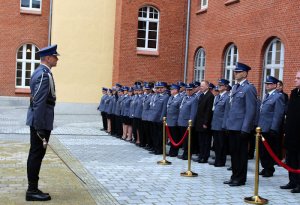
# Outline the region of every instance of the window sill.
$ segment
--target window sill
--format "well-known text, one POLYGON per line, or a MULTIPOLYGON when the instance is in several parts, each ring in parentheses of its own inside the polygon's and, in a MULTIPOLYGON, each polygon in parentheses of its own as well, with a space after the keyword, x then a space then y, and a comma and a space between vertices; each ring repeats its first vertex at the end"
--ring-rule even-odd
POLYGON ((15 93, 18 94, 30 94, 31 92, 29 88, 15 88, 15 93))
POLYGON ((202 14, 207 12, 207 8, 205 8, 198 10, 196 13, 197 15, 202 14))
POLYGON ((152 51, 142 50, 138 50, 136 51, 137 55, 153 56, 159 56, 159 52, 157 51, 152 51))
POLYGON ((25 9, 21 8, 20 11, 21 14, 28 14, 37 15, 41 15, 42 14, 41 10, 35 10, 25 9))
POLYGON ((241 1, 239 0, 228 0, 225 2, 225 6, 228 6, 235 3, 239 3, 241 1))

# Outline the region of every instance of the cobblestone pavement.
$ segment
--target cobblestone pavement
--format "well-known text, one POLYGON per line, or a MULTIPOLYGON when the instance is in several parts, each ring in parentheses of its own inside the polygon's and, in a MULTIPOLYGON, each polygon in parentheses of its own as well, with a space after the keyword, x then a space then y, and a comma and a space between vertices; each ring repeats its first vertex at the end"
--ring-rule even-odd
MULTIPOLYGON (((192 163, 192 170, 200 175, 194 178, 181 177, 180 173, 187 170, 187 161, 183 161, 176 158, 166 158, 173 163, 168 166, 157 165, 156 162, 162 159, 162 156, 151 155, 147 151, 132 144, 110 136, 100 130, 100 117, 95 110, 95 114, 56 113, 55 120, 55 128, 51 137, 50 144, 58 154, 86 184, 81 183, 65 166, 50 149, 45 158, 53 160, 49 163, 58 164, 65 170, 69 177, 60 177, 64 180, 79 185, 77 189, 71 184, 61 182, 55 186, 60 191, 56 192, 49 187, 50 179, 46 179, 46 166, 42 167, 42 188, 54 194, 52 202, 63 200, 67 200, 65 195, 60 190, 77 192, 77 198, 74 198, 74 203, 64 203, 68 204, 80 204, 81 196, 86 190, 97 204, 169 204, 195 204, 199 205, 206 204, 244 204, 244 197, 252 196, 254 188, 254 160, 249 160, 248 180, 245 186, 239 187, 230 187, 222 183, 229 178, 231 173, 224 168, 216 168, 207 164, 192 163)), ((1 150, 3 144, 8 144, 18 150, 17 146, 28 146, 28 129, 24 124, 26 112, 26 106, 1 106, 0 98, 0 141, 1 150)), ((273 178, 260 178, 259 196, 269 199, 269 204, 300 204, 300 195, 291 193, 287 190, 282 190, 278 187, 288 182, 287 172, 282 167, 277 167, 273 178)), ((24 192, 26 183, 25 172, 25 162, 10 161, 0 149, 1 167, 7 162, 13 167, 21 166, 23 170, 17 174, 14 170, 9 177, 18 179, 20 175, 21 181, 15 190, 9 188, 13 183, 9 180, 1 180, 1 188, 10 200, 11 204, 17 204, 24 199, 24 192), (20 193, 12 197, 16 193, 20 193)), ((53 172, 51 179, 60 179, 59 172, 53 172)), ((19 159, 26 160, 27 154, 23 153, 17 155, 19 159)), ((1 191, 0 199, 3 199, 1 191)), ((228 159, 227 165, 231 164, 228 159)))

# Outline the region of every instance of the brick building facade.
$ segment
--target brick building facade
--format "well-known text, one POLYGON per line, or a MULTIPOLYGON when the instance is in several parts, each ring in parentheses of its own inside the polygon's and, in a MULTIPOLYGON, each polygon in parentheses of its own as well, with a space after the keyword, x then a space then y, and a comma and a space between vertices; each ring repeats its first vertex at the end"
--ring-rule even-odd
POLYGON ((187 1, 177 0, 172 1, 156 0, 151 0, 147 1, 141 0, 123 0, 117 2, 116 17, 114 60, 113 82, 120 82, 124 84, 130 85, 137 80, 151 81, 162 80, 169 82, 177 81, 183 79, 185 44, 185 33, 187 1), (147 39, 155 39, 156 36, 151 31, 146 34, 148 30, 156 30, 158 41, 157 45, 153 45, 155 41, 149 40, 149 45, 144 44, 147 39), (146 49, 148 45, 151 49, 146 49), (148 18, 150 23, 147 23, 148 18), (141 38, 138 41, 137 37, 141 38), (151 22, 153 23, 151 27, 151 22))
POLYGON ((205 52, 206 59, 205 68, 205 79, 215 82, 217 78, 224 77, 231 78, 225 74, 226 68, 230 68, 226 62, 227 51, 231 45, 235 45, 238 51, 238 61, 243 62, 251 66, 252 70, 249 74, 250 81, 255 84, 259 91, 262 91, 262 83, 266 75, 272 74, 283 80, 285 84, 285 89, 288 93, 293 87, 293 82, 296 71, 299 70, 300 62, 299 56, 300 52, 300 29, 299 25, 300 19, 300 1, 294 1, 267 0, 255 1, 234 0, 224 1, 217 1, 209 0, 205 8, 201 7, 201 0, 192 0, 191 10, 191 20, 188 80, 194 79, 194 70, 197 51, 202 48, 205 52))
MULTIPOLYGON (((268 75, 274 75, 283 80, 287 92, 293 88, 293 79, 300 63, 298 57, 300 53, 300 29, 299 25, 300 19, 299 1, 262 0, 258 1, 232 0, 217 1, 213 0, 191 0, 190 31, 187 81, 206 79, 214 83, 220 78, 224 77, 234 82, 232 71, 236 60, 250 65, 252 69, 249 74, 249 80, 254 83, 261 94, 264 78, 268 75)), ((113 81, 128 84, 138 79, 147 80, 157 80, 171 82, 183 80, 187 4, 188 0, 171 2, 155 0, 149 1, 138 0, 134 1, 117 1, 113 81), (157 52, 141 52, 138 48, 137 41, 139 9, 145 6, 152 6, 158 10, 160 15, 159 22, 159 32, 157 52)))
POLYGON ((48 43, 48 33, 50 0, 43 0, 41 6, 39 1, 32 1, 13 0, 11 1, 2 1, 0 9, 0 31, 1 29, 0 38, 0 96, 27 96, 30 91, 28 85, 28 77, 30 78, 30 72, 31 64, 35 67, 38 63, 38 56, 33 59, 29 59, 34 55, 32 54, 36 45, 36 49, 46 46, 48 43), (19 58, 19 65, 17 62, 17 58, 19 58), (32 2, 30 6, 27 2, 32 2), (22 49, 25 44, 24 51, 22 49))

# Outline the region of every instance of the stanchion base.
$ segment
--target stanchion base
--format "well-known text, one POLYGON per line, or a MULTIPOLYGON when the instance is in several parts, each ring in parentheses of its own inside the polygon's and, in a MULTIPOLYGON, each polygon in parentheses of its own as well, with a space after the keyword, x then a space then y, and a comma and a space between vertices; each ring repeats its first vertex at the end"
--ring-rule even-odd
POLYGON ((163 159, 163 160, 157 162, 157 164, 162 165, 171 165, 172 163, 168 161, 163 159))
POLYGON ((180 174, 181 176, 190 177, 197 177, 198 175, 198 174, 191 171, 187 171, 185 172, 184 172, 180 174))
POLYGON ((268 204, 268 200, 263 198, 259 196, 253 196, 251 197, 245 197, 244 200, 246 203, 252 204, 256 204, 261 205, 268 204))

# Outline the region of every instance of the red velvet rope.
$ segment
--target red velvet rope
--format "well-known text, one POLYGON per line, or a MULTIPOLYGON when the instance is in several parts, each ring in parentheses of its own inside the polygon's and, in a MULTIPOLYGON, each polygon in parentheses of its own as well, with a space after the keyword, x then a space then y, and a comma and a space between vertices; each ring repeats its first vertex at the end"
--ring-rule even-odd
POLYGON ((169 127, 166 125, 166 129, 168 137, 170 140, 171 144, 175 147, 179 147, 183 143, 185 138, 187 137, 188 133, 188 128, 186 131, 184 135, 180 141, 181 142, 176 143, 173 139, 170 133, 169 127))
POLYGON ((281 166, 286 169, 290 172, 298 174, 300 174, 300 170, 297 170, 290 167, 282 162, 276 155, 272 150, 271 148, 265 139, 265 138, 262 137, 262 141, 265 147, 269 153, 272 158, 281 166))

